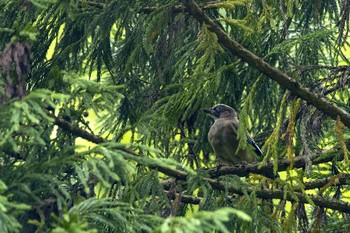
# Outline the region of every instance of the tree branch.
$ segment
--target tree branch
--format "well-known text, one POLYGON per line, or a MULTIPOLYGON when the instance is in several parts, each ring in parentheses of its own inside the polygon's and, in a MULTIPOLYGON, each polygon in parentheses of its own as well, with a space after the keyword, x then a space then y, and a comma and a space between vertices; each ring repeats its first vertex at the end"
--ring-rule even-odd
POLYGON ((236 55, 249 64, 281 85, 282 87, 288 89, 293 94, 304 100, 326 114, 335 120, 339 116, 341 121, 348 127, 350 128, 350 114, 320 95, 312 92, 307 88, 303 87, 300 83, 294 80, 286 74, 269 64, 245 48, 226 34, 213 20, 209 18, 193 0, 181 0, 189 13, 200 22, 206 24, 211 31, 217 35, 219 42, 231 52, 236 55))
POLYGON ((306 190, 321 188, 327 186, 344 185, 349 184, 350 180, 350 174, 338 174, 336 175, 322 179, 320 179, 308 182, 304 184, 306 190))
MULTIPOLYGON (((109 141, 99 136, 94 135, 78 127, 78 126, 68 122, 54 115, 50 114, 48 115, 53 118, 54 118, 54 124, 55 124, 62 129, 71 133, 78 137, 80 137, 88 141, 98 144, 105 143, 109 142, 109 141)), ((161 172, 170 176, 181 180, 185 180, 187 177, 187 173, 184 172, 179 170, 173 169, 166 167, 151 165, 150 168, 155 169, 156 169, 161 172)), ((118 149, 133 155, 135 156, 139 156, 138 154, 133 151, 129 149, 124 147, 123 147, 118 148, 118 149)))
MULTIPOLYGON (((216 178, 220 176, 230 174, 237 175, 242 177, 247 176, 251 173, 264 175, 268 177, 273 177, 273 162, 270 161, 263 165, 260 163, 244 164, 233 166, 225 166, 218 169, 211 169, 209 173, 210 173, 211 178, 216 178)), ((288 167, 289 169, 293 163, 293 168, 301 168, 305 167, 308 160, 311 160, 313 165, 329 162, 333 161, 335 158, 335 154, 339 152, 339 148, 334 148, 334 149, 322 151, 308 158, 304 156, 299 156, 294 158, 292 162, 288 159, 281 159, 278 163, 278 171, 285 171, 288 167)), ((49 115, 55 119, 55 124, 64 130, 72 133, 77 136, 97 144, 109 142, 109 141, 99 136, 94 135, 78 127, 78 126, 68 122, 53 115, 49 115)), ((187 180, 187 173, 179 170, 170 168, 152 165, 150 168, 155 169, 163 173, 180 180, 187 180)), ((138 154, 131 150, 123 147, 117 148, 135 156, 139 156, 138 154)), ((344 157, 341 155, 337 157, 337 160, 341 161, 344 157)))
MULTIPOLYGON (((332 176, 321 179, 319 179, 304 183, 304 190, 319 189, 326 187, 341 185, 346 185, 350 183, 350 174, 338 174, 332 176)), ((160 182, 161 184, 166 190, 170 189, 170 187, 174 186, 175 181, 177 180, 173 178, 169 178, 160 182)), ((293 189, 298 190, 298 187, 294 186, 293 189)))
MULTIPOLYGON (((312 189, 320 188, 325 186, 333 180, 337 180, 337 183, 331 185, 343 185, 349 183, 350 175, 348 174, 341 174, 335 176, 309 182, 305 184, 305 190, 312 189)), ((327 200, 319 196, 311 196, 311 200, 316 204, 320 206, 327 208, 340 210, 340 211, 349 213, 350 207, 346 202, 342 202, 337 200, 327 200), (341 206, 345 204, 347 207, 341 206)), ((258 191, 257 195, 261 198, 269 199, 274 198, 281 195, 282 190, 275 190, 273 191, 269 190, 265 190, 262 192, 258 191)), ((185 203, 192 204, 196 205, 201 203, 203 197, 197 197, 189 195, 185 195, 181 194, 181 201, 185 203)), ((179 194, 178 193, 170 195, 169 191, 165 190, 164 192, 167 194, 170 199, 175 199, 179 194)), ((169 188, 169 184, 167 182, 164 186, 165 189, 169 188)), ((173 179, 168 182, 176 182, 173 179)), ((281 200, 284 198, 276 198, 281 200)))
MULTIPOLYGON (((230 174, 237 175, 242 177, 247 176, 251 173, 264 175, 268 177, 273 177, 273 162, 270 161, 263 165, 260 163, 242 164, 234 166, 225 166, 218 169, 211 169, 209 173, 210 173, 211 178, 216 178, 220 176, 230 174)), ((292 162, 288 159, 281 159, 278 163, 278 171, 284 171, 288 168, 293 164, 293 168, 301 168, 305 167, 308 160, 311 160, 313 165, 334 161, 335 155, 339 150, 338 148, 334 148, 334 149, 322 151, 308 158, 304 156, 299 156, 294 158, 292 162)), ((80 137, 89 141, 97 144, 109 142, 109 141, 99 136, 94 135, 78 127, 78 126, 68 122, 53 115, 49 115, 55 119, 55 124, 64 130, 70 132, 76 136, 80 137)), ((152 165, 150 167, 170 176, 182 180, 187 180, 187 173, 176 169, 174 169, 152 165)), ((117 149, 119 149, 135 156, 139 156, 138 154, 131 150, 123 147, 117 149)), ((340 162, 343 158, 342 154, 337 158, 340 162)))
MULTIPOLYGON (((281 190, 265 190, 267 189, 256 190, 249 188, 244 190, 240 188, 234 187, 232 186, 228 187, 223 182, 211 179, 205 178, 203 179, 208 182, 212 187, 221 190, 226 190, 232 193, 240 195, 249 194, 255 193, 256 197, 264 199, 274 199, 287 200, 291 202, 296 202, 313 204, 320 207, 327 208, 340 211, 346 213, 350 213, 350 204, 346 202, 334 199, 326 199, 321 196, 310 195, 306 195, 299 192, 295 192, 292 194, 288 192, 286 193, 281 190), (311 199, 312 203, 309 203, 311 199)), ((198 204, 202 201, 202 197, 197 197, 186 195, 182 195, 181 201, 185 203, 198 204)), ((168 197, 171 199, 175 199, 178 194, 173 194, 168 197)), ((164 191, 168 194, 169 194, 169 191, 164 191)))
POLYGON ((346 213, 350 213, 350 204, 346 202, 334 199, 329 200, 324 198, 320 196, 316 196, 307 194, 303 194, 298 192, 293 192, 293 195, 289 192, 285 192, 281 190, 268 190, 264 189, 260 190, 256 190, 249 188, 245 190, 235 187, 227 187, 223 182, 207 178, 206 181, 213 187, 217 189, 223 190, 227 190, 240 195, 244 195, 244 190, 248 194, 255 192, 255 194, 258 198, 269 199, 274 199, 287 200, 291 202, 309 203, 309 199, 316 205, 320 207, 333 209, 334 210, 338 210, 346 213))
POLYGON ((175 197, 181 196, 181 202, 190 204, 194 204, 197 205, 201 203, 202 199, 201 197, 196 197, 188 195, 181 194, 168 191, 164 190, 166 191, 164 191, 168 198, 174 200, 177 198, 175 197))
MULTIPOLYGON (((341 211, 342 212, 350 213, 350 204, 342 201, 324 199, 323 197, 310 195, 305 196, 304 194, 296 192, 292 195, 289 193, 285 194, 282 190, 256 190, 249 188, 244 190, 233 186, 229 187, 224 182, 216 180, 212 178, 203 178, 203 180, 209 183, 213 188, 221 190, 226 190, 239 195, 244 195, 245 193, 252 194, 254 191, 257 197, 267 199, 285 199, 292 202, 296 202, 309 203, 309 199, 316 205, 324 208, 328 208, 341 211)), ((54 123, 62 129, 96 144, 108 142, 109 141, 105 139, 87 132, 81 129, 77 126, 70 123, 55 116, 51 115, 54 119, 54 123)), ((265 171, 269 169, 272 170, 272 164, 270 163, 259 168, 259 164, 251 164, 233 167, 222 168, 218 174, 232 174, 233 172, 241 172, 240 175, 247 173, 246 169, 252 171, 255 169, 265 171)), ((187 173, 179 170, 155 165, 150 166, 150 168, 155 169, 167 175, 180 180, 185 180, 189 177, 187 173)), ((316 156, 313 159, 314 163, 322 163, 331 161, 335 156, 316 156)), ((330 180, 332 178, 328 178, 321 181, 310 183, 306 185, 306 187, 313 188, 326 185, 330 180)), ((301 167, 305 165, 305 158, 300 157, 296 157, 293 162, 295 167, 301 167)), ((290 167, 290 161, 286 160, 282 160, 279 169, 290 167)), ((126 148, 119 148, 135 156, 139 156, 138 154, 126 148)), ((349 177, 339 177, 339 180, 346 183, 349 177)), ((198 202, 194 198, 191 202, 198 202)))
POLYGON ((99 136, 94 135, 80 128, 76 125, 72 124, 71 123, 59 118, 52 114, 47 114, 51 117, 55 119, 54 120, 55 125, 56 125, 62 129, 71 133, 88 141, 98 144, 106 142, 108 142, 109 141, 99 136))
MULTIPOLYGON (((260 163, 243 164, 234 166, 225 166, 218 169, 213 169, 209 172, 212 178, 218 177, 223 175, 232 174, 240 176, 247 176, 251 173, 260 174, 271 178, 274 177, 273 170, 273 163, 274 162, 270 161, 263 165, 260 163)), ((339 151, 338 147, 333 149, 321 151, 312 156, 308 157, 304 156, 299 156, 295 157, 292 161, 288 159, 282 159, 278 161, 278 171, 284 171, 292 166, 292 168, 304 168, 306 165, 308 160, 311 160, 313 165, 334 161, 336 155, 339 151)), ((343 156, 341 155, 336 158, 339 161, 343 160, 343 156)))
MULTIPOLYGON (((232 174, 237 175, 242 177, 247 176, 251 173, 260 174, 264 175, 268 177, 273 177, 273 162, 268 162, 267 164, 263 165, 260 163, 244 164, 233 166, 222 167, 216 170, 212 169, 210 172, 210 177, 215 178, 224 175, 232 174)), ((77 136, 97 144, 108 142, 108 140, 85 131, 77 126, 70 123, 53 115, 49 115, 55 119, 55 124, 64 130, 72 133, 77 136)), ((294 168, 301 168, 305 167, 307 159, 310 159, 314 165, 323 163, 333 161, 335 154, 339 149, 334 149, 332 150, 327 150, 317 153, 309 158, 302 156, 295 157, 292 164, 294 168)), ((187 173, 179 170, 163 167, 149 166, 153 169, 156 169, 161 172, 170 176, 184 181, 187 177, 187 173)), ((291 161, 288 159, 283 159, 278 162, 278 171, 283 171, 291 166, 291 161)), ((136 156, 140 156, 132 150, 126 148, 117 148, 119 149, 136 156)), ((344 156, 339 156, 338 160, 342 160, 344 156)))

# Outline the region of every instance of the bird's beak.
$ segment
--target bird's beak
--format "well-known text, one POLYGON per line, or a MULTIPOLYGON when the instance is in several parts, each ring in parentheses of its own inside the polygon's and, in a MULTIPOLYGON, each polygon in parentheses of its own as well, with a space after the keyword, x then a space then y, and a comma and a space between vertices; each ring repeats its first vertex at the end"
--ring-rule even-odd
POLYGON ((215 120, 219 118, 219 115, 218 114, 214 109, 210 108, 211 109, 205 108, 207 109, 203 109, 203 111, 215 120))
POLYGON ((206 108, 202 111, 205 111, 203 112, 212 116, 214 113, 215 112, 211 109, 206 108))

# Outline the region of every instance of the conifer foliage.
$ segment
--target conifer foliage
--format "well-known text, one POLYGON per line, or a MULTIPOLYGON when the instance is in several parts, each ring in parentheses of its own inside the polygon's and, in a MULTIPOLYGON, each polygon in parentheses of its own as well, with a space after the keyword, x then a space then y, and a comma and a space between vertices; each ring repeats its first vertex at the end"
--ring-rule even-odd
POLYGON ((350 5, 348 0, 299 1, 285 0, 146 0, 61 0, 4 0, 0 5, 0 232, 196 232, 345 232, 349 230, 350 129, 349 58, 350 5), (206 137, 212 121, 201 110, 222 102, 236 109, 240 119, 239 133, 241 147, 245 147, 247 129, 265 153, 258 163, 219 167, 206 137))

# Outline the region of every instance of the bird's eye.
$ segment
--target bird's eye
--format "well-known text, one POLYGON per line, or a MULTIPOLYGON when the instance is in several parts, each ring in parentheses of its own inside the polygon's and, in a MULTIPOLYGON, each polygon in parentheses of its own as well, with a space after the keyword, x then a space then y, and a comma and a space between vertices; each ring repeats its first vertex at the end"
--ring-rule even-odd
POLYGON ((217 111, 221 111, 223 109, 221 107, 217 107, 216 109, 217 111))

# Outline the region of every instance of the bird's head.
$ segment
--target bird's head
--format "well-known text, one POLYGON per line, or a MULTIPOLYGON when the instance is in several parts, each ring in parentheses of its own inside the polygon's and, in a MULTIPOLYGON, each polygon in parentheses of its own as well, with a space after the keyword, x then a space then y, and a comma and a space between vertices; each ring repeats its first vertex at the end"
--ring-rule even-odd
POLYGON ((237 118, 237 114, 235 110, 229 106, 224 104, 218 104, 209 109, 204 109, 204 112, 211 116, 215 120, 221 118, 237 118))

